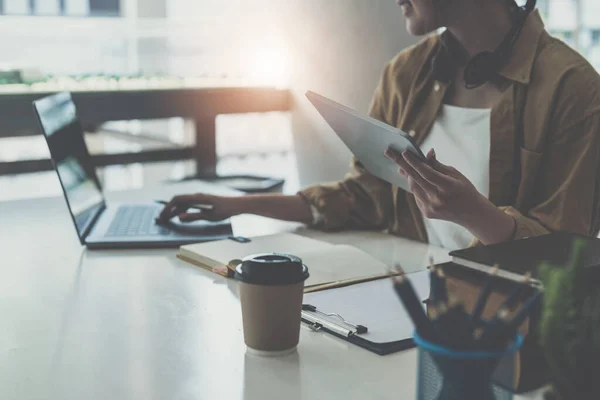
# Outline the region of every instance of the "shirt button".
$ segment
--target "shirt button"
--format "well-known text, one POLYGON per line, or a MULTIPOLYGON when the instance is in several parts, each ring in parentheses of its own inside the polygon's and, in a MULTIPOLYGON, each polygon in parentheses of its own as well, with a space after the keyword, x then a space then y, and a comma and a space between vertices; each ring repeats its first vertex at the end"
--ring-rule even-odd
POLYGON ((439 92, 441 88, 440 84, 438 83, 440 82, 435 82, 434 86, 434 90, 437 92, 439 92))
POLYGON ((416 135, 416 131, 414 130, 410 130, 408 133, 410 137, 415 137, 416 135))

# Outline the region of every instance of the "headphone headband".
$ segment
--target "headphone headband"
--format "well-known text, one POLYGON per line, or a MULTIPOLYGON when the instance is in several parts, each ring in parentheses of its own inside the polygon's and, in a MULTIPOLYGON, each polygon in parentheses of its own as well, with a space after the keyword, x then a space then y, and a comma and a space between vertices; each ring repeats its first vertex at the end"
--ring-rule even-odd
POLYGON ((527 2, 525 6, 523 7, 526 12, 530 13, 534 10, 537 3, 537 0, 527 0, 527 2))
MULTIPOLYGON (((516 10, 513 8, 513 26, 499 46, 492 52, 487 51, 476 55, 467 62, 464 73, 464 78, 465 84, 468 89, 474 89, 490 81, 495 75, 508 61, 509 56, 515 45, 525 24, 527 18, 535 8, 537 0, 528 0, 524 7, 516 5, 516 10)), ((441 38, 441 43, 437 53, 432 60, 433 64, 433 72, 437 80, 447 83, 451 82, 457 64, 455 59, 464 53, 464 49, 457 43, 455 38, 449 32, 445 32, 441 38)))

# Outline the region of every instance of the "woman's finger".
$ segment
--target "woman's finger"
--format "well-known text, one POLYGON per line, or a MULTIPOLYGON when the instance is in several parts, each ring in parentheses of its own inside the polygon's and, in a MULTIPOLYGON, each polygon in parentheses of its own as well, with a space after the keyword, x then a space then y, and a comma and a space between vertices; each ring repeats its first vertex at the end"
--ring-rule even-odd
POLYGON ((184 196, 182 195, 180 196, 176 196, 171 199, 163 208, 163 209, 158 217, 162 220, 167 220, 171 218, 176 215, 177 215, 175 212, 177 208, 184 200, 184 196))
POLYGON ((434 185, 439 187, 445 185, 448 181, 448 177, 442 173, 438 171, 426 163, 422 161, 417 159, 415 156, 408 152, 404 152, 403 157, 410 166, 429 182, 434 185))
POLYGON ((410 187, 412 193, 415 197, 417 204, 422 204, 420 205, 426 204, 428 200, 428 196, 424 189, 413 179, 409 177, 409 189, 410 187))
POLYGON ((183 222, 191 222, 201 220, 207 220, 208 215, 204 212, 197 212, 189 213, 185 212, 178 215, 179 219, 183 222))
POLYGON ((161 212, 158 217, 159 220, 166 221, 178 215, 183 213, 188 210, 189 207, 186 205, 173 204, 175 205, 169 206, 165 206, 165 207, 161 212))
POLYGON ((434 149, 431 149, 428 154, 427 158, 429 162, 429 165, 436 170, 446 175, 453 176, 451 177, 456 177, 455 170, 455 169, 449 166, 442 163, 437 159, 436 154, 434 149))
POLYGON ((432 194, 437 192, 438 188, 426 179, 409 164, 404 158, 399 158, 397 163, 400 167, 406 174, 408 178, 414 179, 416 183, 420 186, 427 192, 432 194))
POLYGON ((430 149, 426 156, 426 158, 428 161, 435 160, 436 158, 435 150, 433 149, 434 148, 430 149))
POLYGON ((386 157, 397 163, 398 163, 399 160, 402 159, 402 155, 398 152, 395 150, 391 148, 388 148, 384 153, 385 157, 386 157))
POLYGON ((190 194, 186 195, 179 195, 172 198, 165 206, 159 215, 159 219, 163 220, 167 220, 172 218, 177 215, 181 214, 194 204, 199 202, 198 195, 190 194))

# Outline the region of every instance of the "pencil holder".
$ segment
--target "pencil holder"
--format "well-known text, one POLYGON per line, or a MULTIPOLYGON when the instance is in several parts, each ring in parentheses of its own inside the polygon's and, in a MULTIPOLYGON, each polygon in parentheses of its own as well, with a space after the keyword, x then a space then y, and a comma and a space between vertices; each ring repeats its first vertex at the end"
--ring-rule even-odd
POLYGON ((419 363, 417 391, 417 400, 510 400, 514 397, 510 391, 496 385, 492 382, 492 378, 498 365, 504 357, 514 354, 522 346, 523 338, 520 334, 516 336, 513 344, 503 352, 461 352, 452 350, 427 341, 422 338, 415 331, 414 340, 419 352, 419 363))

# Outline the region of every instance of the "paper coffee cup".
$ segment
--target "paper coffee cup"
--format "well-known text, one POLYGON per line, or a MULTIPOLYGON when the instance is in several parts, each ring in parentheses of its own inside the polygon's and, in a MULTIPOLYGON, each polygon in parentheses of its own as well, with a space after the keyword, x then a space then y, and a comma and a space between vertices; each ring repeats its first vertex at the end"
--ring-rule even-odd
POLYGON ((250 256, 243 259, 241 264, 236 267, 235 277, 240 283, 240 297, 242 308, 244 339, 250 353, 267 356, 277 356, 292 353, 296 348, 299 340, 304 283, 309 275, 307 268, 298 257, 286 254, 271 253, 250 256))

